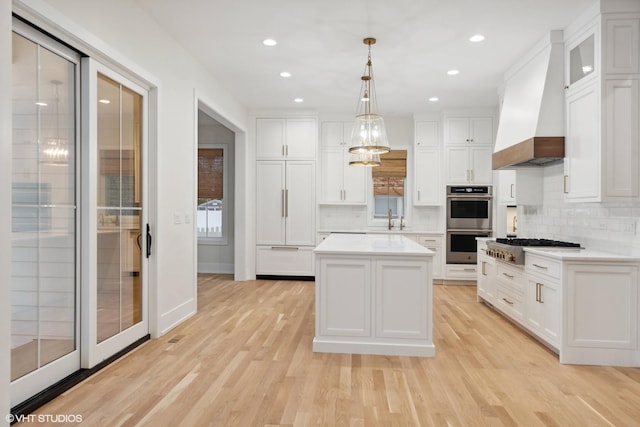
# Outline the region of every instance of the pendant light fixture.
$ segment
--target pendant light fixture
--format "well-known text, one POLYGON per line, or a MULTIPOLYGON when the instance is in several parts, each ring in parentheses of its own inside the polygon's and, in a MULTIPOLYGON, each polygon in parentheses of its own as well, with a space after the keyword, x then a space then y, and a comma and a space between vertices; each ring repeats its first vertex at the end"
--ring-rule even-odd
POLYGON ((377 114, 377 101, 375 93, 375 87, 372 68, 371 53, 371 46, 376 43, 376 39, 371 37, 363 39, 363 43, 368 46, 368 57, 364 72, 361 78, 361 89, 359 95, 349 152, 354 155, 349 164, 356 166, 376 166, 380 165, 380 160, 379 155, 390 151, 389 143, 388 141, 383 118, 377 114))
POLYGON ((52 80, 51 83, 55 88, 55 115, 56 133, 55 137, 46 139, 45 145, 43 149, 43 153, 49 163, 55 164, 60 163, 66 163, 68 156, 68 150, 66 141, 60 137, 60 114, 59 110, 60 104, 60 99, 59 88, 62 82, 58 80, 52 80))

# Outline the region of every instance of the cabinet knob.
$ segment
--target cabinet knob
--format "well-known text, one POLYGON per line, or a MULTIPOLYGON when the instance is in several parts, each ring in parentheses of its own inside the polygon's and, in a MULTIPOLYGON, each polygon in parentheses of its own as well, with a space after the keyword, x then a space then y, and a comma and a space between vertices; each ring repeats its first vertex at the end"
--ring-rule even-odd
POLYGON ((569 85, 565 85, 564 88, 565 90, 569 89, 569 85))

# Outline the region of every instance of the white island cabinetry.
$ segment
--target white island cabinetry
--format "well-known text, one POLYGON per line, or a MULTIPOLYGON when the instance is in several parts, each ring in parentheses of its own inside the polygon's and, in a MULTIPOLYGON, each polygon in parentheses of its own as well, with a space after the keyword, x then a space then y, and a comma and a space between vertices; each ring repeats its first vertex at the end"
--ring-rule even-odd
POLYGON ((385 234, 331 234, 315 249, 316 263, 316 324, 312 350, 319 352, 418 356, 434 357, 435 353, 432 336, 432 252, 411 239, 400 235, 385 234))

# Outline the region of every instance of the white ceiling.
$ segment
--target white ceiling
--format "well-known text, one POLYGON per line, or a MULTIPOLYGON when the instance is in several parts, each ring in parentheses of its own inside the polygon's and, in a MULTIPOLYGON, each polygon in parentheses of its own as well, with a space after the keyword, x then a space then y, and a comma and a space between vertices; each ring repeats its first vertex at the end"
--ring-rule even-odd
POLYGON ((372 59, 380 114, 400 115, 466 107, 496 107, 497 91, 505 71, 550 30, 563 29, 593 4, 595 0, 185 0, 137 0, 140 5, 180 43, 205 65, 249 110, 278 109, 301 109, 322 112, 354 113, 368 49, 361 39, 371 36, 379 40, 372 48, 372 59), (479 43, 468 42, 469 37, 478 33, 485 35, 486 41, 479 43), (261 42, 267 37, 279 41, 276 47, 264 47, 261 42), (446 71, 453 68, 461 70, 459 76, 447 76, 446 71), (285 70, 293 74, 286 80, 278 75, 285 70), (426 100, 433 95, 439 97, 439 102, 431 103, 426 100), (304 98, 304 104, 293 103, 295 97, 304 98))

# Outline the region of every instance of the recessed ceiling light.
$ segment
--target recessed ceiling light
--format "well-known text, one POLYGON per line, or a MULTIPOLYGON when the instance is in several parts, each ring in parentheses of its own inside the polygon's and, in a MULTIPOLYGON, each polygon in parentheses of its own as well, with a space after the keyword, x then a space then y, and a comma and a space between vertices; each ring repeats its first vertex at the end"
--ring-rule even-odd
POLYGON ((471 36, 469 40, 472 42, 480 42, 484 40, 485 38, 486 37, 480 34, 476 34, 476 35, 471 36))
POLYGON ((453 69, 446 72, 448 73, 446 74, 451 75, 457 75, 461 72, 459 70, 453 69))
POLYGON ((280 73, 280 76, 286 78, 290 77, 293 75, 290 72, 284 71, 280 73))
POLYGON ((428 100, 431 102, 435 102, 439 101, 439 98, 437 97, 430 97, 428 100))
POLYGON ((41 106, 47 106, 48 104, 46 102, 38 101, 34 103, 36 104, 34 105, 41 106))
POLYGON ((266 46, 275 46, 277 43, 277 41, 273 39, 267 38, 268 39, 264 39, 262 43, 266 46))
POLYGON ((296 98, 295 97, 294 102, 299 103, 301 103, 305 101, 301 98, 296 98))
POLYGON ((110 100, 106 99, 99 99, 99 101, 97 102, 104 104, 110 104, 110 100))

